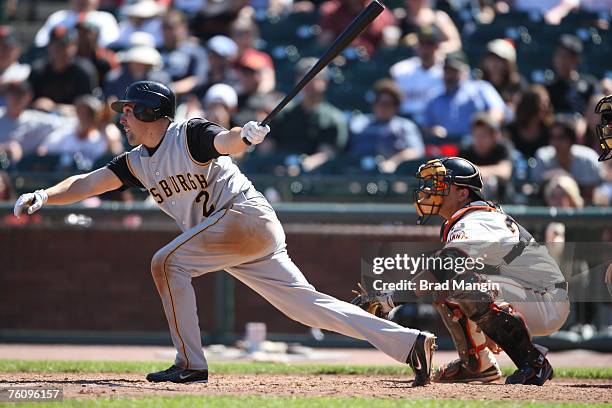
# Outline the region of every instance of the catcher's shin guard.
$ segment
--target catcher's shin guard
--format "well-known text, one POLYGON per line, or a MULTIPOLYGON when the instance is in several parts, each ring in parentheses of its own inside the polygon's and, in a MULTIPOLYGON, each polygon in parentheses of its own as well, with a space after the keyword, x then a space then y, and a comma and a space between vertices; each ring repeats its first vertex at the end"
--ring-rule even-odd
POLYGON ((433 304, 450 334, 459 356, 459 360, 454 361, 438 369, 433 377, 433 382, 489 382, 501 378, 501 373, 493 355, 486 347, 486 337, 463 313, 458 306, 448 302, 437 302, 433 304))

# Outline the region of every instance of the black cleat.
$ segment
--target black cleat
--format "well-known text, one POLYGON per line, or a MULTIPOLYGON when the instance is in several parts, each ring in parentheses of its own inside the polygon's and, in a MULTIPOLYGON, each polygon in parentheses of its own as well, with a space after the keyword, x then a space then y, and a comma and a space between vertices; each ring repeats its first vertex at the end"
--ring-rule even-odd
POLYGON ((428 385, 431 381, 432 365, 433 354, 436 347, 436 336, 427 332, 421 332, 418 336, 407 360, 407 362, 411 367, 415 374, 415 378, 412 384, 413 387, 428 385))
POLYGON ((438 383, 469 383, 473 382, 488 383, 500 379, 502 374, 496 362, 487 369, 477 372, 473 372, 464 365, 460 359, 453 361, 442 367, 441 367, 434 373, 432 381, 438 383))
POLYGON ((208 369, 199 370, 184 369, 175 365, 174 365, 165 370, 148 374, 145 378, 151 382, 162 382, 185 383, 208 383, 208 369))
POLYGON ((522 368, 515 371, 512 375, 508 376, 505 383, 508 384, 536 385, 541 386, 548 380, 553 379, 553 368, 546 358, 541 366, 531 366, 522 368))

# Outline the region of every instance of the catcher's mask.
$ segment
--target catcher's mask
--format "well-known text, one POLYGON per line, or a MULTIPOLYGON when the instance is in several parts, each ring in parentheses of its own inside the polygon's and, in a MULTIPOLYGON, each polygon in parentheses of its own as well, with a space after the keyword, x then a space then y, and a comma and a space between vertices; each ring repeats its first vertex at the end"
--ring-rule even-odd
POLYGON ((438 214, 446 196, 448 196, 452 184, 462 187, 469 188, 475 197, 484 200, 480 192, 483 186, 481 176, 477 167, 469 161, 465 159, 457 157, 447 157, 449 158, 435 159, 431 160, 420 166, 416 175, 419 182, 419 186, 414 192, 414 203, 418 216, 418 224, 421 225, 426 223, 432 215, 438 214))
POLYGON ((604 161, 612 158, 612 94, 601 99, 596 106, 595 113, 600 114, 601 115, 600 122, 596 128, 600 146, 602 150, 602 153, 599 158, 599 161, 604 161))

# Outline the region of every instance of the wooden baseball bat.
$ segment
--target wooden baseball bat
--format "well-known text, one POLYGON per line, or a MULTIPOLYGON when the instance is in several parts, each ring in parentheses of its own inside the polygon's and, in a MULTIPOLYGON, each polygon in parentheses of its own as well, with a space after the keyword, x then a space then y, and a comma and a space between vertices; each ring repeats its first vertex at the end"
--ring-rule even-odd
MULTIPOLYGON (((373 0, 350 24, 338 37, 319 59, 316 63, 277 105, 266 117, 260 124, 262 126, 267 126, 277 115, 301 90, 355 39, 374 19, 384 11, 384 6, 377 0, 373 0)), ((248 145, 251 143, 243 137, 243 141, 248 145)))

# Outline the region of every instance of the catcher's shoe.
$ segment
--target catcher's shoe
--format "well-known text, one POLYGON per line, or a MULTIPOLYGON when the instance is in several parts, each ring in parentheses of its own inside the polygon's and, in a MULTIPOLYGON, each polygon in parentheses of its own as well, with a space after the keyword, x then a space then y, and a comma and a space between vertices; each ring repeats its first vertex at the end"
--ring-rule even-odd
POLYGON ((475 382, 488 383, 500 379, 502 374, 496 362, 488 368, 480 372, 472 372, 464 365, 460 359, 457 359, 440 368, 434 373, 432 381, 439 383, 466 383, 475 382))
POLYGON ((200 370, 184 369, 175 365, 174 365, 165 370, 148 374, 145 378, 151 382, 163 382, 186 383, 208 383, 208 369, 200 370))
POLYGON ((546 358, 541 366, 531 366, 522 368, 517 370, 511 375, 506 378, 506 384, 512 384, 535 385, 541 386, 548 380, 552 379, 554 373, 551 365, 546 358))
POLYGON ((418 336, 407 360, 407 362, 413 370, 415 375, 415 378, 412 384, 413 387, 419 386, 423 386, 431 382, 431 374, 433 353, 436 348, 436 336, 427 332, 421 332, 418 336))

